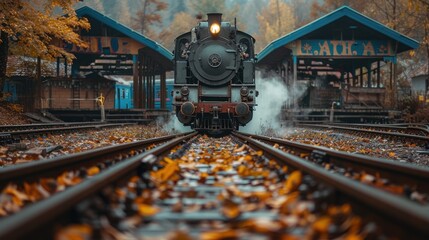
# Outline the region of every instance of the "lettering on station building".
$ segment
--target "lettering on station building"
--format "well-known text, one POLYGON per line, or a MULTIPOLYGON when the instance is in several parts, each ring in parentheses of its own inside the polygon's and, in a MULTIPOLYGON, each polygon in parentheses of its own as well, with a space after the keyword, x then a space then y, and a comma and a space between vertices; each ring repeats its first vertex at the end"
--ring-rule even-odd
POLYGON ((104 54, 107 48, 109 52, 106 54, 137 54, 140 48, 144 47, 144 45, 130 38, 122 37, 102 37, 94 36, 88 37, 82 36, 82 39, 88 44, 88 48, 81 48, 76 46, 76 45, 63 42, 62 47, 68 51, 74 53, 104 54))
POLYGON ((286 47, 292 49, 294 55, 301 56, 390 56, 394 55, 392 49, 390 42, 387 40, 313 40, 297 40, 287 45, 286 47))

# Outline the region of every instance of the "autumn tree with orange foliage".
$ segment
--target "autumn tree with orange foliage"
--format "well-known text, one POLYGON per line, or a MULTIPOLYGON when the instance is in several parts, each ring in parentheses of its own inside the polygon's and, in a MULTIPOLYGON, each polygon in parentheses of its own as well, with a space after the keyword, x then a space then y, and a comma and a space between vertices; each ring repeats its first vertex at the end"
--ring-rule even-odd
POLYGON ((314 1, 311 7, 311 15, 313 18, 317 18, 327 14, 332 11, 338 8, 346 5, 362 13, 364 9, 368 2, 369 1, 361 0, 326 0, 321 2, 317 1, 314 1))
POLYGON ((268 5, 264 8, 261 11, 257 16, 259 23, 259 33, 256 37, 257 41, 256 44, 256 48, 257 52, 274 40, 294 30, 295 26, 295 18, 294 13, 291 6, 284 1, 274 0, 269 0, 268 5))
POLYGON ((85 47, 86 43, 82 41, 78 33, 78 29, 89 29, 90 26, 87 20, 78 18, 73 7, 79 0, 2 0, 0 3, 0 33, 1 37, 0 44, 0 93, 2 92, 5 79, 9 54, 22 55, 47 59, 51 59, 58 56, 63 56, 70 60, 75 57, 62 48, 55 45, 52 40, 59 39, 76 45, 80 47, 85 47))
MULTIPOLYGON (((185 6, 187 10, 186 12, 182 11, 175 14, 172 21, 168 27, 160 32, 156 39, 170 50, 172 50, 174 46, 174 39, 183 33, 188 32, 197 25, 199 21, 206 18, 206 13, 217 12, 222 13, 222 21, 228 21, 233 25, 239 9, 239 5, 233 5, 232 7, 228 8, 225 0, 194 0, 186 2, 185 6)), ((243 24, 241 24, 240 19, 236 19, 238 29, 243 31, 245 30, 243 24)))
POLYGON ((152 38, 156 37, 154 32, 151 27, 155 26, 160 25, 162 21, 162 18, 159 12, 165 10, 169 5, 161 0, 142 0, 142 8, 137 12, 137 16, 134 20, 133 28, 139 30, 142 34, 152 38))
POLYGON ((415 17, 416 15, 417 19, 416 23, 418 23, 418 29, 420 29, 421 35, 421 39, 420 43, 422 51, 424 51, 426 56, 426 74, 429 75, 429 0, 408 0, 408 6, 411 10, 415 12, 415 17))
POLYGON ((159 35, 158 34, 158 38, 161 44, 167 48, 168 50, 172 50, 174 47, 174 39, 180 35, 191 30, 192 27, 196 26, 196 25, 198 21, 195 17, 187 13, 183 12, 176 13, 169 27, 161 31, 159 35))
MULTIPOLYGON (((410 86, 411 77, 429 72, 429 0, 381 0, 368 4, 365 13, 369 16, 395 30, 420 42, 420 47, 414 50, 403 53, 397 57, 400 59, 399 64, 394 65, 395 70, 394 71, 398 77, 398 82, 399 86, 404 85, 410 86)), ((401 101, 407 99, 399 99, 401 101)), ((406 98, 410 96, 403 96, 406 98)), ((406 103, 399 103, 399 105, 406 103)))

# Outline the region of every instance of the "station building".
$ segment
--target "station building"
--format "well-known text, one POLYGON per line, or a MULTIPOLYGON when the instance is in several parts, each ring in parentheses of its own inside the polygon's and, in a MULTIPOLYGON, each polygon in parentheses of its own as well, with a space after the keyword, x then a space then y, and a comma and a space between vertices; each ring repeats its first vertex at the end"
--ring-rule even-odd
POLYGON ((275 72, 277 76, 281 77, 290 89, 301 91, 290 91, 291 99, 284 106, 282 119, 286 120, 301 121, 328 121, 331 111, 335 111, 335 121, 348 122, 383 122, 394 118, 396 101, 397 85, 395 70, 396 60, 399 53, 417 48, 419 43, 348 7, 344 6, 274 41, 267 46, 258 54, 257 65, 262 72, 269 73, 275 72))
POLYGON ((38 62, 36 77, 12 77, 12 81, 8 81, 6 90, 13 90, 15 99, 26 107, 25 111, 36 111, 49 112, 62 119, 71 121, 78 120, 88 121, 100 119, 100 106, 96 99, 103 96, 107 116, 127 118, 134 114, 138 118, 147 118, 151 116, 166 115, 171 111, 167 107, 167 101, 166 72, 173 70, 172 53, 156 42, 89 7, 85 6, 76 10, 77 16, 87 18, 91 26, 90 30, 81 30, 81 38, 88 44, 88 48, 80 48, 72 44, 60 41, 54 42, 58 46, 64 48, 75 55, 76 59, 70 64, 63 58, 58 58, 54 66, 54 76, 42 76, 40 60, 38 62), (129 81, 116 81, 119 77, 129 81))

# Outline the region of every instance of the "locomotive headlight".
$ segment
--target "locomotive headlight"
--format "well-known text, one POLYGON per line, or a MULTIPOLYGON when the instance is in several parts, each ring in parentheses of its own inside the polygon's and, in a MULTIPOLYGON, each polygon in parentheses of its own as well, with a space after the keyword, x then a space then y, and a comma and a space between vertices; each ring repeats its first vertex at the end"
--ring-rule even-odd
POLYGON ((220 25, 217 23, 213 23, 210 27, 210 31, 213 35, 217 35, 220 31, 220 25))

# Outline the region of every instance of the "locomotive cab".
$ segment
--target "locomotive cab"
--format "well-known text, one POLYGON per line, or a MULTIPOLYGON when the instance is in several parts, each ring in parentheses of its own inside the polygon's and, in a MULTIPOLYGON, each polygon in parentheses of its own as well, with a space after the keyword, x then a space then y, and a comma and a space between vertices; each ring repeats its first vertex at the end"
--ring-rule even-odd
POLYGON ((236 129, 248 123, 251 119, 256 102, 257 92, 255 88, 254 69, 254 38, 247 34, 237 30, 235 25, 232 25, 228 22, 222 22, 222 14, 216 13, 210 13, 206 21, 202 21, 190 31, 176 38, 175 45, 175 80, 174 89, 172 93, 173 101, 176 110, 176 114, 180 122, 197 130, 210 132, 215 131, 228 131, 236 129))

